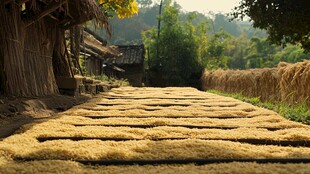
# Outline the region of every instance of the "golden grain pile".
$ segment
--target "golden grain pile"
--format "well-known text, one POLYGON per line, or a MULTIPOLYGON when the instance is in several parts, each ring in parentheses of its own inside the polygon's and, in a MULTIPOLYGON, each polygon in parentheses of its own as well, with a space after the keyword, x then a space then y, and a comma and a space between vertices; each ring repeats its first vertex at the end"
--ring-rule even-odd
POLYGON ((19 133, 0 141, 0 173, 115 173, 183 173, 185 169, 188 173, 239 173, 267 173, 271 171, 275 173, 306 173, 310 171, 310 165, 301 163, 295 164, 260 164, 253 162, 239 162, 198 165, 192 164, 131 165, 109 166, 98 166, 84 165, 74 161, 85 160, 119 160, 198 159, 238 159, 310 158, 310 148, 306 146, 286 146, 258 144, 237 141, 243 139, 249 139, 269 141, 310 141, 310 130, 309 126, 287 120, 271 111, 253 106, 245 102, 200 91, 190 88, 140 88, 124 87, 104 93, 84 104, 80 105, 60 114, 56 118, 47 120, 41 123, 26 125, 19 133), (33 159, 33 161, 22 161, 22 159, 33 159))
POLYGON ((291 102, 306 102, 310 105, 310 61, 304 61, 296 64, 280 63, 277 68, 252 69, 246 70, 225 70, 205 71, 202 76, 203 88, 206 90, 210 89, 214 89, 226 92, 241 93, 246 96, 253 97, 260 97, 262 101, 269 100, 274 100, 291 102))

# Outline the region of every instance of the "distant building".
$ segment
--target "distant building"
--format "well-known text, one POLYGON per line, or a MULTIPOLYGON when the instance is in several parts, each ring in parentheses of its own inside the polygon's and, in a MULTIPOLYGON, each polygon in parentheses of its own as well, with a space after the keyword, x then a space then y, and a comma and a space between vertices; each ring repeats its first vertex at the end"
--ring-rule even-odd
POLYGON ((132 86, 138 86, 136 87, 142 86, 144 75, 144 60, 145 52, 144 45, 117 45, 117 50, 123 54, 119 58, 111 59, 107 59, 105 62, 106 65, 105 70, 106 75, 109 76, 120 78, 127 79, 132 86))
POLYGON ((99 76, 103 74, 104 74, 103 67, 104 69, 104 62, 108 60, 106 59, 114 58, 112 59, 118 58, 122 55, 120 51, 117 50, 116 46, 107 46, 105 42, 100 38, 87 30, 88 31, 84 31, 84 36, 83 41, 81 44, 81 54, 85 54, 86 60, 85 59, 85 64, 86 70, 89 75, 94 75, 99 76))

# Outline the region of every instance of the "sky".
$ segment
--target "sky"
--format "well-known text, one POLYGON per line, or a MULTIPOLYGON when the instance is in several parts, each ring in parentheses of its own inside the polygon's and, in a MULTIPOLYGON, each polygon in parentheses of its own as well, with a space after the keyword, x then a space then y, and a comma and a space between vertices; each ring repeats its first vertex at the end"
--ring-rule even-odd
POLYGON ((231 12, 231 8, 232 9, 239 4, 238 3, 242 0, 175 0, 176 2, 182 6, 184 10, 189 12, 192 11, 197 11, 203 13, 207 13, 211 11, 216 13, 219 12, 226 13, 231 12))

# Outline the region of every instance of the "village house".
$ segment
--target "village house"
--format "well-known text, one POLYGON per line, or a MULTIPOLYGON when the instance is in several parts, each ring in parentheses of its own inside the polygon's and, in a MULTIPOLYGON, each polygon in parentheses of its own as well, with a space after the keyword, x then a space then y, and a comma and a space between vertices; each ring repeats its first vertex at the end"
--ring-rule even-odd
POLYGON ((122 54, 122 56, 118 58, 111 59, 107 59, 105 62, 106 66, 105 70, 105 74, 111 77, 115 77, 121 79, 127 79, 129 83, 133 86, 139 87, 143 85, 144 81, 144 64, 145 52, 144 45, 118 45, 117 48, 122 54))
POLYGON ((115 46, 107 46, 107 42, 100 37, 95 33, 89 29, 85 27, 83 35, 83 40, 80 45, 81 49, 81 55, 82 53, 85 57, 85 66, 87 74, 90 75, 101 76, 104 72, 104 62, 108 59, 115 58, 119 58, 123 55, 122 54, 115 46))

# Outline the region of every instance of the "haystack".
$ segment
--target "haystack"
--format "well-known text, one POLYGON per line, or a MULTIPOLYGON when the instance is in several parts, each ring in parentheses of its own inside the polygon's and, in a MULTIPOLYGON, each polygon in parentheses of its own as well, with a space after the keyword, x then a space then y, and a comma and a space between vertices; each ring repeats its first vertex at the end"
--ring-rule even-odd
POLYGON ((204 85, 203 88, 206 89, 214 89, 219 90, 224 92, 235 93, 241 93, 246 96, 253 97, 260 97, 263 101, 268 100, 274 100, 279 99, 280 94, 278 93, 279 89, 278 85, 280 77, 278 74, 277 69, 273 69, 271 68, 269 69, 261 69, 239 70, 225 70, 227 71, 222 70, 210 71, 205 71, 203 75, 202 80, 204 85))
POLYGON ((281 62, 277 68, 252 69, 248 70, 230 70, 222 71, 224 70, 209 71, 205 70, 203 75, 201 79, 203 83, 203 89, 207 90, 210 89, 216 89, 224 92, 237 93, 241 93, 246 96, 253 97, 259 97, 263 101, 269 100, 270 101, 283 101, 291 103, 307 103, 310 107, 310 61, 306 61, 292 64, 281 62))
POLYGON ((291 103, 295 102, 299 102, 301 103, 306 102, 310 107, 310 61, 303 61, 305 62, 301 62, 294 64, 289 64, 285 66, 280 66, 278 71, 281 73, 281 79, 280 83, 281 97, 282 101, 286 101, 291 103))

